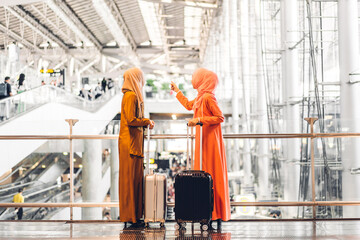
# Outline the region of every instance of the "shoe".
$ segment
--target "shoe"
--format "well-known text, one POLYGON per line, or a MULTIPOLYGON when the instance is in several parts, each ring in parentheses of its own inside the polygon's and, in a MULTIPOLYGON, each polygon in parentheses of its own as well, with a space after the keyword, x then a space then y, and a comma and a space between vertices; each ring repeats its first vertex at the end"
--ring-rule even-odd
POLYGON ((208 230, 210 231, 214 231, 215 229, 212 225, 213 221, 211 220, 209 224, 209 226, 208 230))
POLYGON ((137 221, 136 223, 132 223, 129 227, 130 228, 144 228, 145 227, 145 223, 142 221, 137 221))
POLYGON ((222 220, 221 219, 217 219, 217 229, 218 231, 221 230, 222 226, 222 220))

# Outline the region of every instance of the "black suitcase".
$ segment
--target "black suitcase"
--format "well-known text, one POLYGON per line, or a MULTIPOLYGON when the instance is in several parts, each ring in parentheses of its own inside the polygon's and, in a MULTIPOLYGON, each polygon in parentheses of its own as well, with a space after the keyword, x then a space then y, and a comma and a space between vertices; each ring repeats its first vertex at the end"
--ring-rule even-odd
MULTIPOLYGON (((183 229, 187 222, 193 223, 198 222, 201 224, 201 229, 206 231, 209 227, 209 224, 212 217, 213 205, 213 181, 211 175, 205 171, 193 170, 187 170, 179 173, 175 176, 175 211, 176 229, 183 229)), ((200 124, 200 146, 202 146, 202 124, 200 124)), ((200 149, 200 169, 202 166, 202 149, 200 149)), ((187 162, 189 166, 189 147, 187 150, 187 162)), ((189 142, 189 132, 188 130, 187 139, 189 142)))

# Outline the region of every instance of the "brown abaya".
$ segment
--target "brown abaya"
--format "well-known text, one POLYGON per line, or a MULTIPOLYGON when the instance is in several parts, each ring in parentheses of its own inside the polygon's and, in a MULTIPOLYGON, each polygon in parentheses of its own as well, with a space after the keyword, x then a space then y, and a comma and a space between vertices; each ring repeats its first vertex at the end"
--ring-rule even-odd
POLYGON ((120 221, 125 222, 136 222, 143 216, 143 161, 143 127, 150 124, 150 120, 146 118, 142 118, 141 107, 139 109, 139 99, 136 93, 130 90, 123 90, 124 94, 122 101, 119 141, 119 197, 120 221))

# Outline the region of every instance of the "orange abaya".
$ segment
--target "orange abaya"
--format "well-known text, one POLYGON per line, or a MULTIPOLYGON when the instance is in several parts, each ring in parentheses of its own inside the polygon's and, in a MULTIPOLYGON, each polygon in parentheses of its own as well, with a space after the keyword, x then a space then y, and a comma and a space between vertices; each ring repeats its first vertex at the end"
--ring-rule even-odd
MULTIPOLYGON (((214 193, 214 210, 212 214, 212 220, 222 219, 224 221, 229 220, 231 216, 227 169, 225 150, 221 127, 221 123, 224 121, 224 117, 219 107, 216 99, 214 93, 218 81, 216 74, 205 69, 199 69, 194 73, 192 81, 194 88, 198 90, 198 94, 196 99, 190 101, 179 91, 176 97, 185 108, 189 110, 194 110, 194 118, 198 118, 203 124, 203 140, 202 145, 203 153, 202 170, 210 173, 213 179, 214 193)), ((196 127, 195 159, 194 170, 200 170, 200 154, 199 150, 200 144, 200 137, 199 126, 196 127)))
POLYGON ((142 111, 141 107, 143 103, 138 103, 142 101, 142 96, 139 97, 137 94, 141 94, 141 87, 142 87, 140 79, 142 76, 142 72, 135 69, 129 69, 139 75, 132 76, 132 75, 125 72, 124 77, 124 85, 122 91, 125 93, 122 100, 121 111, 120 131, 118 144, 119 148, 119 197, 120 221, 125 222, 131 222, 135 223, 143 216, 143 143, 143 127, 150 124, 150 120, 142 116, 142 111), (136 86, 140 91, 137 91, 136 86), (137 85, 139 81, 139 86, 137 85))

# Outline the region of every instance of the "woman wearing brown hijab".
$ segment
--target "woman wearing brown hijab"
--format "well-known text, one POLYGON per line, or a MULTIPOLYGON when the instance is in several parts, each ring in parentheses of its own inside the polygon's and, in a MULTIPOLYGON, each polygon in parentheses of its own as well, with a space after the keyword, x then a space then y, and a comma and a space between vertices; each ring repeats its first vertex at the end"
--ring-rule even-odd
POLYGON ((121 108, 121 116, 119 140, 119 197, 120 219, 123 222, 132 222, 134 227, 141 226, 140 218, 143 216, 143 144, 144 143, 143 132, 144 127, 150 125, 150 129, 154 127, 154 122, 144 117, 144 103, 142 93, 142 89, 144 85, 144 79, 142 71, 137 68, 130 68, 124 74, 124 83, 122 88, 123 96, 121 108))

